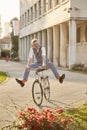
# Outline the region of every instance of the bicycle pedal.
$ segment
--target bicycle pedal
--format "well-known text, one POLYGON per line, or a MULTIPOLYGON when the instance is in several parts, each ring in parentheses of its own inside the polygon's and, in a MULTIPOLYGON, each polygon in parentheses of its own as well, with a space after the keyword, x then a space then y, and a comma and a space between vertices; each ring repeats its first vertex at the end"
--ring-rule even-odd
POLYGON ((48 79, 50 77, 47 76, 44 78, 48 79))
POLYGON ((37 99, 40 99, 40 97, 37 97, 37 99))
POLYGON ((44 79, 43 75, 42 77, 41 75, 41 79, 44 79))
POLYGON ((47 87, 46 86, 45 90, 49 90, 51 88, 47 87))

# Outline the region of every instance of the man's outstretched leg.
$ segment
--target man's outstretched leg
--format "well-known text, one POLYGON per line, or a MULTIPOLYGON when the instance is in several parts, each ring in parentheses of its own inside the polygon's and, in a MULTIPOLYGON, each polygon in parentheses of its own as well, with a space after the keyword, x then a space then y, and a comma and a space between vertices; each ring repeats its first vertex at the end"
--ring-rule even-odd
POLYGON ((42 65, 40 64, 36 62, 37 63, 31 64, 29 69, 26 68, 24 73, 23 80, 20 80, 16 78, 15 80, 16 80, 18 84, 22 87, 24 87, 25 84, 28 79, 31 67, 32 68, 39 68, 37 67, 42 65))
POLYGON ((64 77, 65 79, 65 74, 63 74, 60 76, 56 68, 52 62, 47 62, 47 68, 50 68, 55 76, 59 81, 61 83, 63 83, 64 77))
POLYGON ((64 77, 65 79, 65 74, 62 74, 62 75, 58 77, 59 82, 62 83, 63 83, 64 77))
POLYGON ((16 78, 17 83, 20 84, 21 87, 25 86, 24 85, 23 81, 16 78))
POLYGON ((29 74, 30 70, 26 68, 24 73, 23 80, 20 80, 16 78, 17 83, 20 84, 21 87, 24 87, 26 81, 27 81, 29 74))

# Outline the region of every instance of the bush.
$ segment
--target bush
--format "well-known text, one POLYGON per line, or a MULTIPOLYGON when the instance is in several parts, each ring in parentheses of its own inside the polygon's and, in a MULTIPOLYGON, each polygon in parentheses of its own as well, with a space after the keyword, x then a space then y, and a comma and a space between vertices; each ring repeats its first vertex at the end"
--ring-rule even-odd
POLYGON ((79 64, 75 64, 72 66, 72 70, 78 70, 83 71, 84 64, 78 63, 79 64))
POLYGON ((17 58, 14 58, 14 61, 19 61, 19 57, 15 57, 17 58))
POLYGON ((1 83, 6 80, 7 76, 6 73, 2 72, 0 72, 0 83, 1 83))
POLYGON ((87 130, 87 104, 82 104, 84 105, 79 106, 81 107, 69 109, 70 110, 66 111, 67 115, 71 115, 69 116, 75 120, 75 121, 74 125, 73 123, 74 127, 74 130, 87 130))
POLYGON ((3 57, 10 56, 10 51, 8 50, 2 50, 1 53, 2 58, 3 57))
POLYGON ((87 72, 87 67, 84 67, 83 70, 85 72, 87 72))
POLYGON ((31 107, 27 108, 18 112, 17 119, 14 121, 9 125, 2 128, 3 129, 7 128, 5 129, 7 130, 9 127, 9 130, 11 129, 12 130, 50 130, 48 129, 55 130, 72 130, 68 128, 71 126, 71 125, 73 121, 73 119, 69 117, 66 118, 63 113, 64 113, 64 110, 61 108, 59 108, 53 111, 54 110, 48 109, 44 110, 41 112, 38 111, 34 108, 29 108, 31 107))
MULTIPOLYGON (((13 121, 8 121, 6 120, 8 124, 7 123, 7 126, 5 122, 5 126, 3 126, 0 130, 50 130, 48 129, 53 130, 87 130, 87 104, 84 104, 77 108, 73 108, 65 110, 62 108, 58 108, 54 110, 49 109, 41 110, 43 111, 38 111, 37 109, 29 107, 24 109, 22 109, 19 111, 18 112, 18 108, 14 102, 13 101, 14 105, 15 106, 11 106, 15 108, 16 108, 18 114, 16 115, 16 119, 13 121)), ((13 112, 6 107, 5 107, 10 113, 11 111, 11 116, 13 112)), ((2 121, 3 123, 3 120, 2 121)))

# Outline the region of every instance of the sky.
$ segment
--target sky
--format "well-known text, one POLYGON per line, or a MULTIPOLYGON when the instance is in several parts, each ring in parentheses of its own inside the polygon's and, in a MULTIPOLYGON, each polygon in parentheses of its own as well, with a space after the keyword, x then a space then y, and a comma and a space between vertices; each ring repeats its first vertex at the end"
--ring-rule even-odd
POLYGON ((1 21, 4 22, 11 22, 9 21, 15 17, 18 17, 19 19, 19 0, 0 0, 0 11, 1 21))

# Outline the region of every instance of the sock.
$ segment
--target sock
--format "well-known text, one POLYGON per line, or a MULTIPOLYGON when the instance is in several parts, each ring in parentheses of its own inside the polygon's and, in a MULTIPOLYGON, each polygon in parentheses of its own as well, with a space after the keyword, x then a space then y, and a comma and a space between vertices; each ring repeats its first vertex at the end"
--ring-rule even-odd
POLYGON ((60 79, 60 75, 59 77, 56 78, 59 79, 60 79))
POLYGON ((26 80, 23 79, 22 81, 25 85, 26 80))

